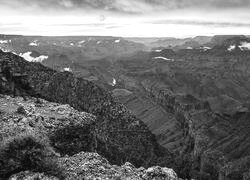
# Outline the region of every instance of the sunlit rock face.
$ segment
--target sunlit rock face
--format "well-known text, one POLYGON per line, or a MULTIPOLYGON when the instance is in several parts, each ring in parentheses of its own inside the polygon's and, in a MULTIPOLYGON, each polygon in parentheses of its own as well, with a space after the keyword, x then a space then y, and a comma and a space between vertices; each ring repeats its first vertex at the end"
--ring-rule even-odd
POLYGON ((243 50, 250 50, 250 43, 248 42, 241 42, 241 44, 239 46, 240 49, 243 50))
POLYGON ((231 51, 235 50, 236 46, 237 45, 230 45, 227 50, 230 51, 231 51))
POLYGON ((31 42, 30 41, 29 46, 39 46, 39 44, 38 40, 35 40, 31 42))
POLYGON ((154 57, 151 59, 155 59, 158 60, 156 59, 160 60, 171 61, 175 61, 173 59, 169 59, 164 57, 158 56, 160 57, 154 57))
POLYGON ((42 55, 37 57, 33 57, 31 56, 32 52, 27 52, 25 53, 21 53, 18 55, 24 58, 24 59, 30 62, 41 62, 49 58, 47 57, 49 56, 42 55))
POLYGON ((0 40, 0 44, 8 44, 6 43, 11 42, 11 40, 0 40))

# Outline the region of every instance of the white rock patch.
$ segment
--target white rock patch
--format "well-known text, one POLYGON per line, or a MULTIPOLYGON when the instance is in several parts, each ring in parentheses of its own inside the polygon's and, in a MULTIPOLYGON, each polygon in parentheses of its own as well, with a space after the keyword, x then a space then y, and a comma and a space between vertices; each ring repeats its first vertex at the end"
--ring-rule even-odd
POLYGON ((8 40, 0 40, 0 44, 5 44, 9 42, 8 40))
POLYGON ((239 48, 243 51, 246 50, 250 50, 250 43, 248 42, 242 42, 240 46, 239 44, 239 48))
POLYGON ((200 49, 204 50, 205 51, 210 50, 212 48, 210 47, 201 47, 200 49))
POLYGON ((24 58, 24 59, 30 62, 41 62, 45 60, 46 59, 48 59, 48 56, 42 55, 38 57, 35 58, 31 56, 32 52, 28 52, 24 53, 21 53, 18 55, 24 58))
POLYGON ((108 83, 112 86, 115 86, 117 84, 116 79, 113 78, 112 83, 108 83))
POLYGON ((0 48, 3 52, 10 52, 10 51, 1 47, 0 48))
POLYGON ((85 40, 80 41, 77 43, 81 44, 84 44, 85 42, 85 40))
POLYGON ((230 45, 227 50, 230 51, 231 51, 235 50, 236 46, 237 45, 230 45))
POLYGON ((29 46, 38 46, 37 40, 34 41, 29 44, 29 46))
POLYGON ((72 72, 72 69, 68 67, 69 68, 64 68, 63 70, 68 72, 72 72))
POLYGON ((122 40, 118 39, 114 41, 116 42, 114 43, 118 43, 122 40))
POLYGON ((160 49, 158 50, 154 50, 154 52, 162 52, 162 50, 160 49))
POLYGON ((160 57, 154 57, 151 59, 160 59, 168 61, 174 61, 174 59, 171 59, 159 56, 160 57))

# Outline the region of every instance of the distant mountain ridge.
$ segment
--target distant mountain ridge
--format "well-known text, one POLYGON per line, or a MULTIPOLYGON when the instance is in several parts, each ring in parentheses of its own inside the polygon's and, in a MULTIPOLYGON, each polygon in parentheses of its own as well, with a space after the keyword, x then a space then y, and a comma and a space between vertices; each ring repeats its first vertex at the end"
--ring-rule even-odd
POLYGON ((57 67, 63 66, 68 67, 75 63, 80 63, 87 60, 96 60, 105 58, 109 58, 113 59, 142 50, 148 49, 142 44, 129 41, 121 37, 114 37, 108 36, 104 37, 98 36, 90 36, 54 37, 32 36, 23 36, 1 35, 0 38, 0 49, 7 52, 11 52, 19 55, 30 61, 33 59, 37 58, 37 55, 48 58, 43 59, 44 63, 50 66, 57 67), (59 60, 62 59, 62 61, 59 60))
POLYGON ((203 46, 212 48, 215 46, 219 46, 223 45, 223 43, 230 39, 235 39, 247 40, 250 36, 240 35, 217 35, 213 36, 198 36, 191 38, 182 38, 184 39, 176 38, 145 38, 145 40, 142 39, 144 38, 127 38, 133 41, 143 43, 152 48, 156 48, 158 47, 175 49, 175 50, 191 48, 195 49, 203 46))

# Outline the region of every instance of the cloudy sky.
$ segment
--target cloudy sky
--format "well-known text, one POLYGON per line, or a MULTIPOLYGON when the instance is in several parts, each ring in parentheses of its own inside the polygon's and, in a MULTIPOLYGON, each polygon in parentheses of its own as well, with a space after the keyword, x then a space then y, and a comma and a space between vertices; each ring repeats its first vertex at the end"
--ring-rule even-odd
POLYGON ((135 37, 186 37, 200 35, 231 34, 250 34, 250 0, 0 0, 0 34, 45 35, 99 35, 135 37))

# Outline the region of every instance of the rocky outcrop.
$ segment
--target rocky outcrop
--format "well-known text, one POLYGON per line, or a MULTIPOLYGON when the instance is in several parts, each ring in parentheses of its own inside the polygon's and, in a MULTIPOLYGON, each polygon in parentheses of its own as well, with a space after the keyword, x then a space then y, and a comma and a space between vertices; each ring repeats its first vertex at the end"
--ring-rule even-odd
MULTIPOLYGON (((137 169, 131 164, 127 162, 124 165, 120 166, 115 165, 111 165, 107 160, 96 153, 89 153, 81 152, 81 153, 74 155, 75 156, 60 158, 57 163, 64 168, 65 180, 76 180, 87 179, 85 180, 100 179, 113 180, 117 179, 126 180, 178 180, 176 173, 171 169, 158 167, 153 167, 146 169, 141 167, 137 169)), ((50 176, 43 173, 38 173, 28 171, 24 172, 21 172, 10 177, 9 180, 26 180, 28 179, 33 180, 37 179, 42 180, 60 180, 56 177, 50 176)))
MULTIPOLYGON (((106 159, 96 153, 93 153, 94 151, 101 152, 98 146, 106 146, 107 140, 102 140, 105 132, 99 131, 98 119, 93 115, 83 112, 78 111, 66 104, 64 105, 47 101, 43 99, 26 97, 25 101, 22 97, 12 97, 4 95, 1 95, 0 100, 0 119, 1 123, 0 130, 0 143, 11 137, 22 134, 32 134, 38 137, 48 137, 51 143, 52 148, 47 149, 53 153, 53 156, 57 156, 55 163, 62 173, 61 177, 67 180, 84 179, 110 179, 153 180, 178 180, 176 173, 171 169, 157 166, 146 169, 142 167, 138 168, 128 162, 121 166, 113 165, 106 159)), ((61 179, 41 170, 37 171, 31 171, 34 169, 23 169, 27 171, 22 171, 23 168, 18 163, 18 168, 13 170, 16 174, 10 174, 9 180, 14 180, 18 179, 23 180, 31 179, 50 180, 57 180, 61 179)), ((8 160, 8 157, 4 158, 8 160)))
POLYGON ((103 179, 116 179, 147 180, 152 180, 156 179, 161 180, 178 180, 176 173, 172 169, 157 167, 152 167, 147 169, 141 168, 137 169, 131 164, 127 162, 123 166, 110 165, 108 161, 95 153, 80 153, 70 157, 66 158, 62 158, 59 160, 62 165, 66 169, 69 179, 92 179, 96 178, 103 179))
MULTIPOLYGON (((11 92, 11 88, 8 89, 10 83, 14 82, 16 91, 21 95, 30 94, 34 96, 42 97, 48 100, 64 104, 68 104, 78 110, 89 112, 96 116, 96 123, 95 123, 97 143, 95 150, 108 159, 111 163, 120 164, 129 161, 136 166, 140 166, 142 165, 146 167, 155 162, 159 158, 163 156, 171 156, 167 151, 158 145, 153 134, 148 130, 147 126, 133 115, 122 105, 114 101, 111 95, 106 91, 92 83, 82 79, 76 78, 70 72, 57 72, 45 67, 38 63, 33 63, 27 62, 18 56, 10 53, 1 53, 0 54, 1 63, 10 68, 10 72, 21 73, 26 75, 14 81, 8 80, 7 80, 3 88, 6 92, 11 92)), ((61 153, 68 154, 77 153, 85 149, 78 148, 73 148, 74 146, 70 149, 61 148, 61 153)), ((60 137, 60 130, 56 136, 60 137)), ((87 129, 86 132, 93 132, 87 129)))
POLYGON ((49 137, 52 145, 56 150, 62 154, 68 154, 65 152, 69 152, 73 154, 82 151, 96 151, 96 138, 97 134, 96 127, 97 120, 95 116, 84 112, 80 112, 74 109, 68 105, 63 105, 49 102, 43 99, 29 98, 25 100, 21 97, 17 98, 13 98, 9 96, 4 96, 0 98, 1 105, 0 106, 1 113, 0 116, 1 121, 0 132, 0 140, 2 141, 6 138, 17 135, 23 133, 28 133, 30 132, 35 133, 39 133, 49 137))

